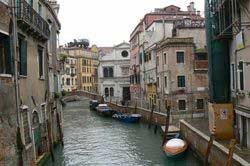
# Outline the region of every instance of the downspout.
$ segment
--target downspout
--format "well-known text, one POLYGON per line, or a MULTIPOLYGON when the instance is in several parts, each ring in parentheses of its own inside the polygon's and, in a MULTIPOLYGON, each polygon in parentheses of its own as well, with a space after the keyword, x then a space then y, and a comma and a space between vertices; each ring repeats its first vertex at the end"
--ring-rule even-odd
POLYGON ((17 27, 15 13, 15 0, 11 0, 9 1, 11 8, 11 13, 13 26, 12 24, 12 39, 13 45, 12 49, 13 59, 13 64, 12 64, 14 68, 13 74, 14 74, 15 93, 16 106, 17 116, 17 133, 16 138, 17 148, 18 160, 18 164, 19 166, 23 166, 23 158, 22 153, 24 146, 22 142, 21 136, 20 125, 20 110, 19 112, 20 100, 19 88, 18 79, 18 71, 17 67, 18 65, 17 44, 17 27))

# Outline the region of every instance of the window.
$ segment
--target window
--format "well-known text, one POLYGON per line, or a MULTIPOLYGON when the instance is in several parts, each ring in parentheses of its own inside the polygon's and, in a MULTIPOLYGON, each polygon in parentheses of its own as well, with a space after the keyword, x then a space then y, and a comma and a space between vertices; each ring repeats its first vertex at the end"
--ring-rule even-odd
POLYGON ((35 110, 33 113, 32 120, 32 126, 34 127, 35 126, 39 126, 39 119, 38 114, 35 110))
POLYGON ((186 101, 184 100, 179 100, 178 104, 179 110, 186 110, 186 101))
POLYGON ((185 87, 185 76, 179 76, 177 77, 178 83, 178 87, 185 87))
POLYGON ((195 56, 195 60, 207 60, 207 53, 196 53, 195 56))
POLYGON ((114 67, 104 67, 103 69, 103 73, 104 77, 108 78, 109 76, 110 78, 114 77, 113 68, 114 67))
POLYGON ((4 35, 0 33, 0 74, 10 74, 12 73, 11 62, 10 44, 10 38, 6 35, 4 35))
POLYGON ((114 94, 114 88, 112 86, 110 89, 110 96, 112 96, 113 98, 114 94))
POLYGON ((66 79, 62 78, 62 85, 64 85, 65 80, 66 79))
POLYGON ((69 75, 70 75, 70 68, 66 68, 66 74, 69 75))
POLYGON ((184 63, 184 52, 182 51, 178 51, 177 53, 176 51, 177 59, 177 63, 184 63))
POLYGON ((66 62, 68 65, 69 63, 69 59, 67 57, 66 62))
POLYGON ((70 78, 67 78, 66 81, 66 85, 70 85, 70 78))
POLYGON ((232 85, 232 89, 235 89, 235 65, 233 64, 231 64, 231 77, 232 77, 231 81, 232 85))
POLYGON ((109 95, 109 88, 105 88, 105 92, 103 93, 105 93, 105 97, 108 97, 109 95))
POLYGON ((159 87, 159 77, 157 77, 157 87, 159 87))
POLYGON ((23 133, 24 137, 24 141, 25 145, 27 145, 31 143, 30 130, 29 114, 28 109, 23 109, 21 113, 22 117, 23 133))
POLYGON ((164 64, 167 64, 167 54, 165 53, 163 54, 164 60, 164 64))
POLYGON ((19 53, 19 74, 25 76, 27 76, 27 42, 24 37, 25 36, 23 36, 19 34, 18 37, 19 51, 18 49, 19 53))
POLYGON ((197 99, 197 109, 204 109, 204 100, 202 99, 197 99))
POLYGON ((244 73, 243 62, 241 62, 243 61, 239 62, 239 78, 240 80, 239 79, 240 83, 240 90, 244 90, 244 73))
POLYGON ((72 77, 71 82, 73 86, 74 84, 74 79, 72 77))
POLYGON ((125 58, 128 57, 129 54, 128 51, 124 50, 125 51, 122 51, 121 55, 123 55, 121 56, 125 58))
POLYGON ((165 89, 167 86, 167 77, 166 75, 164 79, 165 81, 165 89))
POLYGON ((39 67, 39 78, 43 78, 44 76, 44 59, 43 48, 39 46, 38 47, 38 53, 39 67))

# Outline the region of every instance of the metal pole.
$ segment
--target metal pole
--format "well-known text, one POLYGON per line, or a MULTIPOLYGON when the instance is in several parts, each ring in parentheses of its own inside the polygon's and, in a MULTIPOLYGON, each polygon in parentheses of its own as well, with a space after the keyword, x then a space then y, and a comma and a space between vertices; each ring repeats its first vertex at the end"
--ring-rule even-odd
POLYGON ((20 124, 20 113, 19 108, 20 104, 20 100, 19 96, 20 96, 19 92, 18 75, 18 61, 17 46, 17 26, 15 12, 15 4, 16 4, 15 0, 11 0, 9 1, 11 8, 11 14, 13 26, 12 29, 12 41, 13 47, 12 52, 13 58, 14 76, 15 94, 16 105, 17 119, 17 139, 16 137, 17 145, 18 160, 18 164, 19 166, 23 166, 23 155, 22 157, 23 144, 21 139, 20 124))

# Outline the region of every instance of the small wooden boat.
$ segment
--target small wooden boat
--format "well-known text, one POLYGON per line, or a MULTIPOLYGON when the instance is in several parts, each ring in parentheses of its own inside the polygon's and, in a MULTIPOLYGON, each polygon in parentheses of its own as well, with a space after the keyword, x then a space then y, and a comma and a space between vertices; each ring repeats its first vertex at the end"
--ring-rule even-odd
POLYGON ((170 140, 166 142, 166 143, 163 148, 164 151, 167 157, 174 158, 180 158, 184 156, 185 152, 186 151, 188 146, 186 141, 183 140, 178 138, 174 138, 170 140))
POLYGON ((99 104, 97 100, 91 100, 89 104, 90 111, 91 110, 96 110, 96 108, 99 104))
POLYGON ((110 116, 110 117, 115 114, 115 110, 114 112, 111 108, 109 108, 107 104, 99 104, 96 108, 97 111, 100 115, 105 116, 110 116))
POLYGON ((128 114, 117 113, 113 115, 113 119, 114 118, 126 123, 134 123, 139 121, 142 117, 140 114, 132 114, 128 115, 128 114))

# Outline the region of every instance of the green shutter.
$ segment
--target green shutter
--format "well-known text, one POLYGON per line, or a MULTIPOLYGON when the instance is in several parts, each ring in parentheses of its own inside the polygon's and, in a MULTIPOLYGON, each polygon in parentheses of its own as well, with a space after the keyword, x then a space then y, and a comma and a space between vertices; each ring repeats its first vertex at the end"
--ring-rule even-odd
POLYGON ((27 41, 23 39, 22 41, 21 39, 21 46, 20 44, 21 49, 20 58, 20 66, 21 64, 20 69, 20 75, 28 76, 27 75, 27 41))

